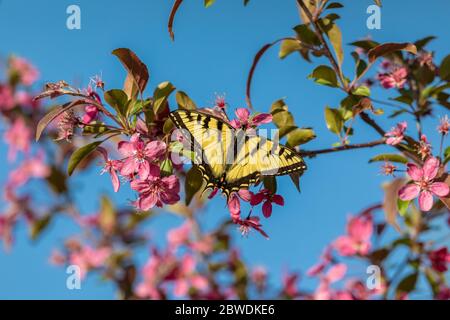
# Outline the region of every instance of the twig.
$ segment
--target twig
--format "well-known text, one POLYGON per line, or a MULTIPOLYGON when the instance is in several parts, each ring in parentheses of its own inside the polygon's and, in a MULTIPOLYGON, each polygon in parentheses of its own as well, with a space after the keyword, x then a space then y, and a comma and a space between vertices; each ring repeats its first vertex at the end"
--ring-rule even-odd
POLYGON ((310 151, 304 150, 300 151, 299 154, 304 157, 314 157, 319 154, 323 154, 342 151, 354 149, 368 148, 373 147, 384 144, 385 143, 385 139, 382 139, 371 142, 358 144, 346 145, 326 149, 314 150, 310 151))

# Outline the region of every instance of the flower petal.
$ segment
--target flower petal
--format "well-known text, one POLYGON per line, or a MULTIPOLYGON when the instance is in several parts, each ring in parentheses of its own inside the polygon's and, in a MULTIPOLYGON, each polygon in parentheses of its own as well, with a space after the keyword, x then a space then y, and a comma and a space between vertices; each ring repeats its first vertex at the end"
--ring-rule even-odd
POLYGON ((269 218, 271 216, 272 212, 272 205, 270 201, 268 200, 266 201, 265 201, 262 207, 262 210, 264 217, 269 218))
POLYGON ((418 181, 422 179, 423 175, 423 170, 415 164, 413 163, 408 163, 407 166, 407 172, 408 174, 413 180, 418 181))
POLYGON ((420 193, 419 200, 419 205, 421 210, 424 211, 428 211, 432 208, 433 204, 433 200, 432 193, 428 191, 425 190, 420 193))
POLYGON ((448 185, 446 183, 442 182, 434 182, 434 183, 430 185, 429 190, 436 195, 440 197, 444 197, 448 195, 450 191, 450 189, 448 185))
POLYGON ((400 199, 404 201, 408 201, 413 199, 417 197, 418 196, 420 192, 420 188, 418 185, 414 184, 408 184, 406 185, 400 189, 398 194, 400 199))
POLYGON ((272 115, 270 114, 265 113, 261 113, 253 117, 252 122, 253 125, 257 126, 261 124, 266 124, 272 122, 272 115))
POLYGON ((248 121, 250 113, 248 109, 246 108, 237 108, 235 112, 236 115, 240 121, 246 123, 248 121))
POLYGON ((110 173, 111 175, 112 184, 114 189, 114 192, 118 192, 118 191, 120 187, 120 181, 117 174, 115 170, 111 169, 110 173))
POLYGON ((439 159, 438 159, 434 157, 429 157, 425 162, 423 168, 423 175, 426 180, 430 180, 435 178, 437 174, 439 169, 440 163, 439 159))

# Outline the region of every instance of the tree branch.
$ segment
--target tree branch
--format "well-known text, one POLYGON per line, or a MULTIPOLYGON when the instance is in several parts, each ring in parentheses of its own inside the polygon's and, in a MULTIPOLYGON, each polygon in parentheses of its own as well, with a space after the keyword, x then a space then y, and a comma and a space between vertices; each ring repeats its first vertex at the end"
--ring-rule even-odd
POLYGON ((310 151, 304 150, 299 152, 300 155, 304 157, 314 157, 319 154, 323 154, 336 152, 355 149, 368 148, 373 147, 384 144, 385 143, 385 139, 382 139, 371 142, 358 144, 346 145, 326 149, 314 150, 310 151))
POLYGON ((320 27, 317 22, 316 17, 314 17, 307 6, 305 5, 304 0, 297 0, 298 4, 305 13, 308 18, 313 26, 314 27, 314 31, 319 40, 323 45, 325 54, 331 63, 333 68, 338 76, 344 90, 348 93, 348 86, 345 81, 340 67, 339 66, 328 45, 328 44, 324 38, 320 27))

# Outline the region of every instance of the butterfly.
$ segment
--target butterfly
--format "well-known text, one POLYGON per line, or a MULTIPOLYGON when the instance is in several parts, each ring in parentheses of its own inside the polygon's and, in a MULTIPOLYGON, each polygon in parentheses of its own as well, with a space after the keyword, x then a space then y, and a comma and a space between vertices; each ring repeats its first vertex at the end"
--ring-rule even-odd
POLYGON ((197 166, 201 173, 206 184, 205 189, 219 189, 229 198, 230 194, 243 189, 247 189, 253 184, 257 184, 266 176, 277 176, 295 173, 301 174, 307 169, 303 159, 296 151, 286 146, 277 143, 254 131, 249 133, 245 130, 233 128, 224 113, 216 111, 215 113, 205 111, 180 109, 171 112, 169 116, 175 126, 180 130, 183 137, 187 141, 194 156, 193 164, 197 166))

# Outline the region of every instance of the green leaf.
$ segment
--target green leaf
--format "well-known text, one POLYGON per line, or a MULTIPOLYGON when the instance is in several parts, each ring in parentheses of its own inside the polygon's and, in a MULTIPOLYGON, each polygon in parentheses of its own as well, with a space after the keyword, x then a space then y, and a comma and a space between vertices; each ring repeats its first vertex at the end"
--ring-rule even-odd
POLYGON ((162 177, 163 176, 169 176, 173 173, 173 169, 172 162, 170 159, 164 159, 160 166, 161 170, 162 177))
POLYGON ((404 201, 399 198, 397 200, 397 205, 398 211, 401 216, 404 216, 406 213, 410 203, 410 201, 404 201))
POLYGON ((83 135, 88 135, 95 134, 104 133, 108 131, 108 127, 106 127, 104 123, 100 123, 96 121, 94 121, 89 124, 84 126, 83 129, 83 135))
POLYGON ((312 129, 308 128, 295 128, 295 129, 288 133, 287 136, 287 142, 290 147, 294 147, 299 145, 304 144, 316 138, 315 132, 312 129))
POLYGON ((374 157, 369 160, 369 163, 378 162, 383 162, 388 161, 398 163, 406 164, 408 161, 408 159, 403 156, 399 154, 381 154, 374 157))
POLYGON ((45 115, 38 123, 36 130, 36 141, 38 141, 44 130, 53 120, 63 113, 77 106, 85 104, 83 100, 78 100, 64 104, 60 106, 57 106, 49 110, 45 115))
POLYGON ((113 90, 106 91, 104 94, 105 101, 112 107, 116 110, 116 112, 124 117, 127 117, 128 97, 126 93, 122 90, 118 89, 111 89, 113 90))
POLYGON ((197 107, 195 103, 186 93, 182 91, 178 91, 176 94, 176 101, 178 105, 179 109, 189 110, 193 110, 197 109, 197 107))
POLYGON ((395 98, 390 99, 396 101, 397 101, 411 106, 413 102, 414 101, 412 97, 405 95, 401 95, 403 96, 399 96, 395 98))
POLYGON ((165 122, 164 121, 163 129, 163 133, 166 134, 170 132, 174 127, 174 124, 170 118, 167 118, 165 122))
POLYGON ((327 66, 323 65, 316 67, 316 69, 307 77, 311 79, 314 79, 316 83, 333 87, 338 87, 338 83, 336 74, 333 69, 327 66))
POLYGON ((113 204, 109 198, 105 196, 102 196, 101 199, 100 211, 99 216, 99 225, 101 230, 106 234, 111 234, 114 230, 116 226, 117 220, 116 212, 113 204))
POLYGON ((443 60, 439 68, 439 74, 442 80, 450 81, 450 55, 447 55, 443 60))
POLYGON ((50 174, 46 179, 47 182, 53 191, 58 194, 62 194, 66 192, 67 192, 68 188, 67 187, 67 180, 66 182, 67 177, 65 173, 63 172, 58 168, 54 166, 51 166, 51 169, 50 174))
POLYGON ((418 277, 418 273, 414 272, 401 280, 396 289, 397 296, 398 295, 404 293, 402 294, 408 293, 414 290, 417 282, 418 277))
POLYGON ((325 109, 325 119, 327 127, 330 131, 338 135, 341 131, 343 126, 343 120, 341 116, 341 113, 336 109, 334 109, 327 107, 325 109))
POLYGON ((282 41, 279 53, 279 59, 283 59, 292 53, 298 51, 302 48, 301 43, 301 41, 296 39, 286 39, 282 41))
POLYGON ((361 40, 350 43, 349 44, 363 49, 366 51, 368 51, 373 48, 379 45, 379 43, 375 41, 371 40, 361 40))
POLYGON ((277 190, 277 184, 276 177, 274 176, 265 176, 263 179, 263 184, 265 189, 269 190, 271 194, 276 194, 277 190))
POLYGON ((446 149, 444 151, 444 159, 443 164, 445 164, 449 162, 450 160, 450 147, 446 147, 446 149))
POLYGON ((316 35, 308 26, 309 25, 302 24, 295 27, 294 26, 294 31, 295 31, 299 40, 304 43, 315 46, 320 45, 320 41, 316 35))
POLYGON ((336 2, 331 2, 333 3, 328 4, 326 8, 327 9, 335 9, 341 8, 345 7, 340 3, 336 2))
POLYGON ((434 36, 429 36, 422 39, 418 40, 414 43, 417 49, 418 50, 420 51, 421 50, 431 41, 437 38, 434 36))
POLYGON ((334 23, 332 23, 331 27, 328 31, 327 34, 329 38, 335 52, 339 65, 342 65, 344 54, 342 46, 342 34, 339 27, 334 23))
POLYGON ((118 58, 125 68, 128 73, 124 86, 124 90, 130 99, 134 98, 138 92, 143 92, 146 86, 149 79, 149 73, 147 67, 137 56, 134 52, 127 48, 118 48, 113 51, 112 54, 118 57, 118 58))
POLYGON ((358 61, 356 65, 356 76, 359 77, 360 77, 362 73, 366 70, 368 66, 366 62, 363 60, 358 60, 358 61))
POLYGON ((69 160, 68 167, 68 171, 69 177, 73 172, 80 162, 95 150, 103 141, 95 141, 80 148, 73 152, 69 160))
POLYGON ((214 4, 214 2, 217 0, 204 0, 204 7, 207 8, 214 4))
POLYGON ((186 205, 189 205, 192 200, 194 196, 201 188, 203 184, 203 179, 202 175, 200 171, 196 166, 192 166, 190 170, 186 173, 185 184, 185 194, 186 192, 185 201, 186 205))
POLYGON ((415 45, 411 43, 385 43, 377 46, 369 50, 368 54, 369 62, 373 62, 378 58, 391 53, 402 50, 407 51, 413 54, 417 54, 417 49, 415 45))
POLYGON ((359 86, 358 88, 354 89, 352 93, 353 93, 354 95, 363 96, 369 97, 371 93, 370 88, 366 86, 359 86))
POLYGON ((154 102, 153 107, 155 114, 157 114, 164 110, 165 105, 169 96, 175 89, 175 87, 169 82, 163 82, 158 85, 154 92, 153 99, 154 102))
POLYGON ((32 240, 36 240, 41 233, 47 228, 51 220, 52 215, 47 214, 32 223, 30 232, 30 236, 32 240))

